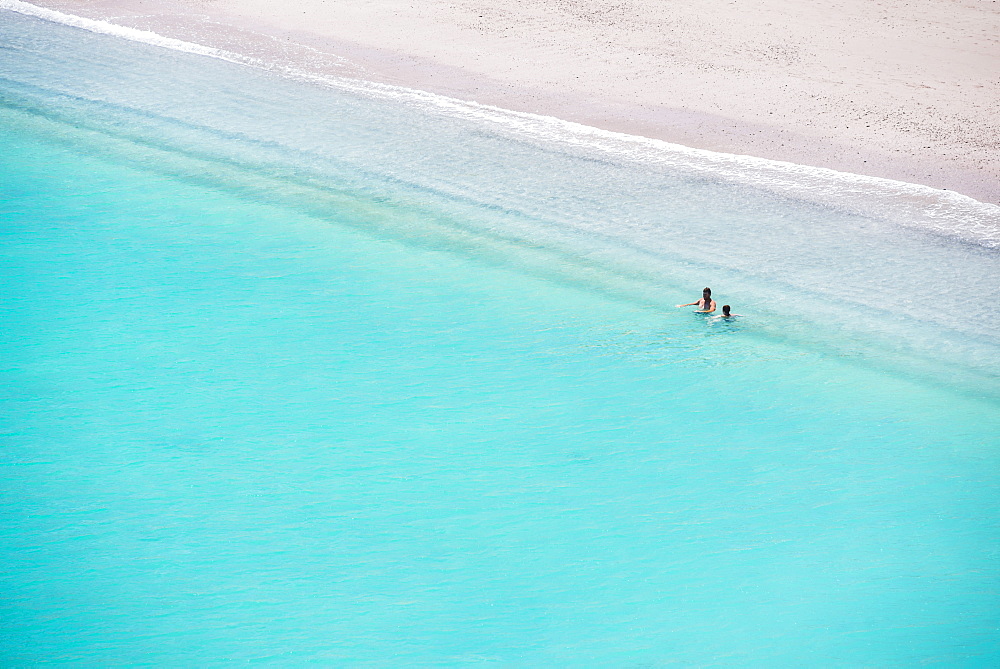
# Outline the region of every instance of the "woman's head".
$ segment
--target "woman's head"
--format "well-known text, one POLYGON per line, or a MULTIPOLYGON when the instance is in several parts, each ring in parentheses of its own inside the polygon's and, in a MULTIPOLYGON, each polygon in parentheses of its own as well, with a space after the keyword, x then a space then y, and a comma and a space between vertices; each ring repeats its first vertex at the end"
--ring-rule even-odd
POLYGON ((722 309, 723 315, 727 317, 730 316, 730 305, 723 305, 722 309))

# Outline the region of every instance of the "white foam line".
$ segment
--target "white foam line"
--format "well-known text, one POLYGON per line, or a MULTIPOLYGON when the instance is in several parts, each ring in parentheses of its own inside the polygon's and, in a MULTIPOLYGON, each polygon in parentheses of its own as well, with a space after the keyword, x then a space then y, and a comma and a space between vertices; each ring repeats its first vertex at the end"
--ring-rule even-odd
POLYGON ((104 34, 160 47, 220 59, 239 64, 259 66, 264 64, 253 59, 226 51, 164 36, 151 32, 69 14, 37 6, 18 0, 0 0, 0 8, 52 22, 79 28, 95 33, 104 34))
POLYGON ((492 125, 522 136, 600 151, 613 157, 687 170, 840 207, 849 201, 853 210, 900 224, 953 236, 992 248, 1000 248, 1000 207, 956 193, 917 184, 744 155, 721 153, 602 129, 552 117, 479 104, 414 89, 342 77, 324 76, 218 49, 104 21, 84 18, 36 6, 20 0, 0 0, 0 8, 93 32, 260 69, 352 93, 410 104, 446 115, 492 125), (886 213, 886 203, 891 201, 893 212, 886 213))

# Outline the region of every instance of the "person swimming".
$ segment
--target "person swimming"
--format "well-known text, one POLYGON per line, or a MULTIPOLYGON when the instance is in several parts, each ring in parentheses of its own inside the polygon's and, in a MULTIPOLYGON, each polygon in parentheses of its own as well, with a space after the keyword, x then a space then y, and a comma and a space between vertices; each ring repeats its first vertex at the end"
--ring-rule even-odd
POLYGON ((698 301, 694 303, 675 305, 679 308, 689 306, 698 306, 699 308, 695 313, 711 313, 715 311, 716 307, 716 302, 711 297, 711 289, 707 287, 703 289, 703 297, 698 301))
POLYGON ((723 318, 728 319, 741 316, 738 314, 731 314, 731 305, 723 305, 722 310, 722 314, 714 318, 723 318))

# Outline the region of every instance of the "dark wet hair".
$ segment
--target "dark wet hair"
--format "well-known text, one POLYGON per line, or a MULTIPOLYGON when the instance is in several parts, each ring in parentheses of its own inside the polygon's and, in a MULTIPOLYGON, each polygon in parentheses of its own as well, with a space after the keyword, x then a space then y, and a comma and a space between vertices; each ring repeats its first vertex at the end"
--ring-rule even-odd
POLYGON ((731 308, 730 305, 723 305, 722 310, 724 315, 728 316, 731 308))
POLYGON ((712 290, 708 287, 705 287, 703 290, 703 294, 707 293, 710 297, 711 295, 712 290))

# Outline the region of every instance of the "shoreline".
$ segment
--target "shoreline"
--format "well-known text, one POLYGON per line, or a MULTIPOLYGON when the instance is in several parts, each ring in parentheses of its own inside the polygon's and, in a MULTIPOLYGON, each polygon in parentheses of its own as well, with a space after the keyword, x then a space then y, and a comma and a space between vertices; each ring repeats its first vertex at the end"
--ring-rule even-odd
MULTIPOLYGON (((358 8, 340 0, 299 2, 300 16, 270 8, 260 0, 168 0, 156 3, 155 11, 141 0, 41 0, 34 5, 264 59, 293 62, 304 71, 402 86, 515 111, 546 115, 599 128, 723 153, 745 155, 924 185, 957 192, 987 203, 1000 204, 1000 126, 989 116, 990 100, 1000 99, 1000 63, 1000 39, 978 38, 979 49, 963 67, 953 63, 955 87, 971 90, 941 111, 942 90, 905 77, 885 83, 876 72, 855 70, 853 80, 823 82, 819 55, 809 64, 794 39, 764 52, 763 60, 735 50, 731 34, 715 31, 720 46, 695 62, 675 53, 629 63, 597 62, 603 57, 634 51, 652 23, 650 16, 608 29, 608 21, 554 23, 552 7, 491 12, 468 2, 453 5, 434 1, 417 9, 396 1, 358 8), (566 38, 598 35, 610 39, 609 45, 592 47, 590 60, 576 61, 581 52, 566 38), (520 22, 534 29, 522 35, 499 32, 497 26, 520 22), (887 102, 873 99, 879 91, 858 89, 876 85, 893 91, 887 102), (838 106, 838 97, 853 87, 858 104, 838 106), (805 104, 802 82, 826 101, 805 104), (913 104, 901 110, 887 104, 898 99, 902 88, 913 104), (471 25, 460 22, 472 9, 482 14, 471 25), (490 49, 499 41, 513 48, 510 53, 490 49), (660 94, 657 88, 676 75, 679 79, 660 94), (627 34, 633 37, 629 46, 614 41, 627 34), (650 72, 650 63, 659 63, 660 73, 650 72), (775 88, 792 89, 788 94, 776 95, 775 88), (739 104, 753 102, 737 115, 739 104), (760 118, 778 116, 778 123, 760 118), (733 101, 725 106, 726 90, 733 101), (543 27, 553 34, 543 39, 543 27)), ((682 8, 670 25, 691 44, 706 38, 682 8)), ((1000 28, 1000 12, 966 7, 964 17, 986 15, 1000 28)), ((774 0, 759 0, 755 4, 765 18, 779 4, 774 0)), ((774 31, 757 39, 762 44, 777 39, 774 31)), ((824 26, 798 27, 800 34, 824 26)), ((958 32, 969 27, 956 19, 958 32)))

